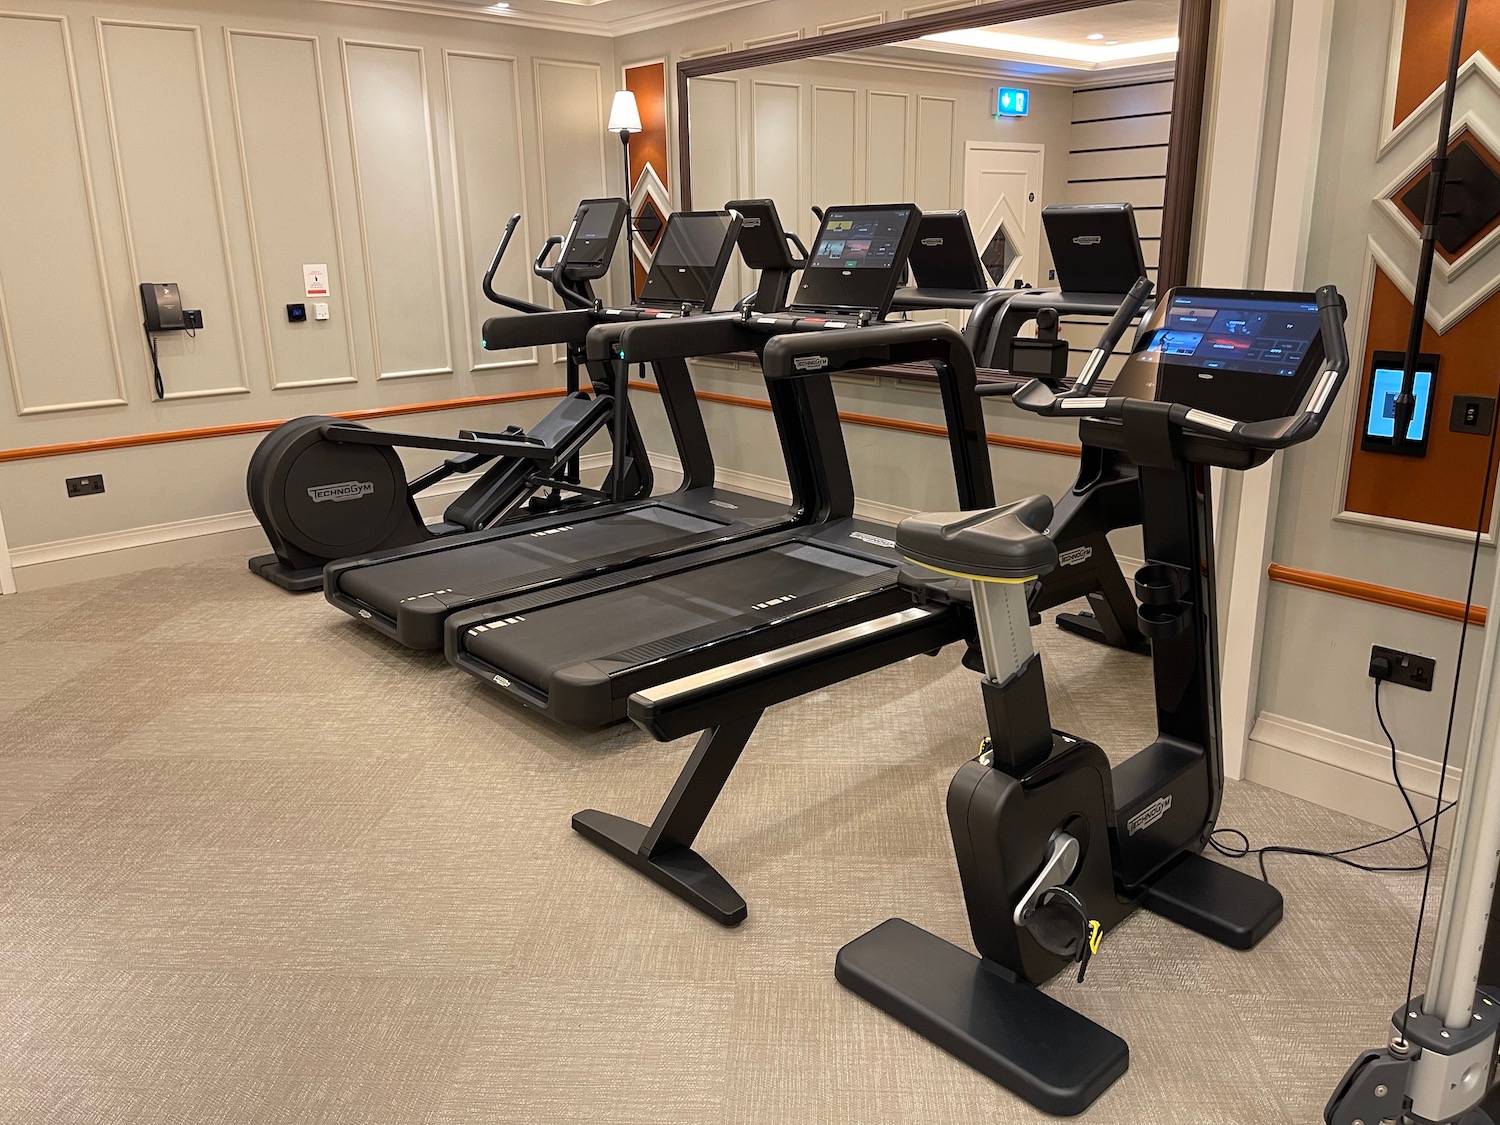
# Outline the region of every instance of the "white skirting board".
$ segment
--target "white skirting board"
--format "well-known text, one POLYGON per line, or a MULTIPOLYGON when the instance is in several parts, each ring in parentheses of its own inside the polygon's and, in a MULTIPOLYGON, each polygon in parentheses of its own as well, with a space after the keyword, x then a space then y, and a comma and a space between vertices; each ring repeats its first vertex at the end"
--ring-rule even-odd
MULTIPOLYGON (((1282 716, 1261 712, 1252 728, 1247 757, 1246 779, 1397 831, 1409 827, 1412 821, 1392 777, 1390 747, 1282 716)), ((1439 773, 1438 762, 1397 750, 1401 778, 1422 818, 1434 812, 1439 773)), ((1461 769, 1450 762, 1444 787, 1445 805, 1458 795, 1461 769)), ((1451 827, 1451 815, 1443 818, 1442 828, 1451 827)), ((1455 746, 1455 759, 1464 747, 1455 746)), ((1296 840, 1274 841, 1295 844, 1296 840)))
MULTIPOLYGON (((23 591, 180 564, 242 551, 247 558, 270 551, 267 541, 251 511, 242 511, 195 518, 14 548, 9 553, 17 587, 23 591)), ((419 496, 419 507, 429 520, 438 519, 448 500, 464 490, 473 478, 460 476, 435 487, 419 496)), ((580 461, 582 471, 606 468, 609 462, 609 453, 584 456, 580 461)))

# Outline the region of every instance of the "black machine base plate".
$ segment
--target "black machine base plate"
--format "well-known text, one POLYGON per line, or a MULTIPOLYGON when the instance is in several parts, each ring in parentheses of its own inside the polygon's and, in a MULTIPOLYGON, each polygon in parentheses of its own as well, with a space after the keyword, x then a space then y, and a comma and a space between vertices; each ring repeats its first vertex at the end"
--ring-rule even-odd
POLYGON ((1233 949, 1246 950, 1255 946, 1283 919, 1283 898, 1276 888, 1248 874, 1194 853, 1187 853, 1144 893, 1139 903, 1148 910, 1233 949))
POLYGON ((291 569, 274 554, 269 554, 250 558, 247 565, 251 571, 286 590, 298 593, 323 589, 323 570, 321 566, 302 569, 291 569))
POLYGON ((650 856, 640 853, 649 826, 591 808, 575 814, 572 819, 572 827, 587 840, 648 877, 687 904, 721 925, 733 927, 742 923, 747 916, 747 904, 729 882, 700 855, 690 848, 680 846, 668 848, 650 856))
POLYGON ((890 919, 843 947, 837 956, 836 975, 841 984, 1042 1111, 1063 1117, 1082 1113, 1129 1068, 1129 1049, 1124 1039, 1030 985, 1016 981, 974 955, 902 919, 890 919))
MULTIPOLYGON (((1101 644, 1110 645, 1096 615, 1087 611, 1079 613, 1058 613, 1055 619, 1057 627, 1063 630, 1086 638, 1101 644)), ((1126 647, 1125 651, 1147 654, 1151 651, 1149 641, 1143 637, 1134 646, 1126 647)))

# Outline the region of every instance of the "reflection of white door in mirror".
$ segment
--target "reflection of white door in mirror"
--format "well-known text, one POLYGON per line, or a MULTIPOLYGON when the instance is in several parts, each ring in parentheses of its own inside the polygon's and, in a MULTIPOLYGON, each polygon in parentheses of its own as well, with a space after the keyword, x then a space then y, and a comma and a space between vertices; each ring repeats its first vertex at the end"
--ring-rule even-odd
POLYGON ((982 260, 996 287, 1009 287, 1021 280, 1032 286, 1046 285, 1047 279, 1042 275, 1040 253, 1040 222, 1044 145, 1035 144, 969 141, 965 146, 964 188, 963 205, 968 214, 982 260))

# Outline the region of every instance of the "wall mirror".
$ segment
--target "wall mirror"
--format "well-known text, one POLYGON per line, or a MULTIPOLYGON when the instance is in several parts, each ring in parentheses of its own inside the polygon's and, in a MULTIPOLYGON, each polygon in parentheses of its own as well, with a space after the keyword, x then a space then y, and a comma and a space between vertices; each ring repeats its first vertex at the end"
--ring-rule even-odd
POLYGON ((925 210, 965 209, 986 269, 997 285, 1049 285, 1052 264, 1039 219, 1043 206, 1068 202, 1132 202, 1147 262, 1160 289, 1186 281, 1208 45, 1209 0, 1005 0, 683 61, 677 66, 678 140, 683 206, 716 207, 733 198, 766 196, 776 200, 785 224, 808 240, 817 226, 811 207, 844 202, 914 201, 925 210))

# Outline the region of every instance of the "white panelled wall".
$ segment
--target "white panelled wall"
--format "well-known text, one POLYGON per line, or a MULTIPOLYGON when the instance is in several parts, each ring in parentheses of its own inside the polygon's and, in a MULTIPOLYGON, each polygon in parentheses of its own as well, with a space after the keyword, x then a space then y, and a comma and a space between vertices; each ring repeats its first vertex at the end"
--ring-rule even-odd
MULTIPOLYGON (((553 354, 489 354, 478 348, 479 326, 492 310, 477 286, 510 213, 525 215, 498 282, 502 289, 532 297, 530 261, 543 237, 564 228, 579 198, 619 189, 606 170, 605 100, 617 84, 610 39, 302 0, 232 0, 214 5, 33 0, 27 12, 0 12, 0 191, 8 216, 0 228, 0 384, 11 393, 0 409, 0 450, 251 424, 298 415, 429 402, 561 386, 564 373, 553 354), (155 401, 137 291, 139 281, 177 281, 187 307, 204 310, 204 330, 158 338, 166 401, 155 401), (330 320, 289 324, 284 306, 306 302, 303 265, 328 267, 330 320)), ((0 463, 0 506, 21 587, 240 546, 264 548, 244 500, 244 469, 259 433, 0 463), (65 477, 103 472, 105 494, 69 500, 65 477)), ((548 402, 401 416, 386 424, 437 433, 534 421, 548 402)))

